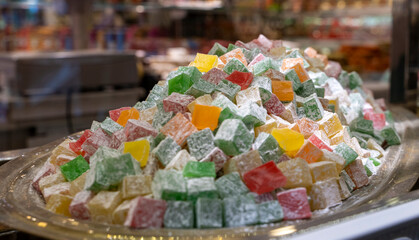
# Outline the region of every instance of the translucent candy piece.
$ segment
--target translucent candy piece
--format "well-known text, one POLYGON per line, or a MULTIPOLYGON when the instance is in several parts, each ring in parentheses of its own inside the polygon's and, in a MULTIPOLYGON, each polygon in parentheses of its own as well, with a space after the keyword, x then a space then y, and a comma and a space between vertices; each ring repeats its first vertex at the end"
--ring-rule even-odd
POLYGON ((88 171, 87 171, 77 178, 70 183, 69 193, 71 196, 75 196, 76 194, 84 189, 84 186, 85 184, 88 171))
POLYGON ((311 142, 309 141, 305 141, 305 142, 303 145, 299 150, 295 156, 301 158, 305 160, 309 163, 313 163, 319 160, 323 154, 323 152, 316 146, 311 142))
POLYGON ((374 134, 373 122, 371 120, 367 120, 361 117, 359 117, 351 122, 350 125, 350 130, 367 134, 372 135, 374 134))
POLYGON ((120 125, 124 127, 129 119, 139 119, 139 112, 138 110, 134 108, 131 108, 127 110, 123 110, 120 114, 119 118, 118 119, 116 122, 120 125))
POLYGON ((272 135, 264 132, 263 132, 258 135, 253 145, 253 149, 258 150, 259 153, 262 159, 263 164, 272 160, 276 163, 278 163, 279 157, 283 154, 284 150, 280 148, 278 143, 272 135))
POLYGON ((217 189, 214 182, 214 177, 203 177, 199 178, 191 178, 186 180, 187 183, 188 195, 187 197, 188 201, 196 202, 198 198, 218 199, 218 194, 217 189))
POLYGON ((224 65, 228 63, 231 59, 235 58, 239 60, 241 62, 246 66, 247 66, 247 62, 242 50, 240 49, 242 48, 237 48, 219 57, 219 59, 222 63, 224 65))
POLYGON ((283 210, 284 216, 284 220, 295 220, 300 219, 311 218, 312 215, 310 210, 310 206, 308 201, 307 192, 305 188, 296 188, 288 190, 277 193, 277 198, 283 210))
POLYGON ((202 79, 198 79, 185 93, 185 94, 190 95, 196 98, 197 98, 206 94, 211 94, 215 91, 216 87, 216 85, 202 79))
POLYGON ((257 204, 250 198, 246 196, 240 195, 236 195, 238 196, 233 196, 223 199, 224 218, 224 222, 227 227, 234 227, 250 225, 255 224, 259 221, 258 208, 257 204))
POLYGON ((150 144, 148 140, 143 139, 143 140, 129 142, 125 142, 124 144, 124 148, 123 153, 129 153, 139 162, 141 167, 142 167, 146 166, 149 155, 150 149, 150 144))
POLYGON ((84 190, 77 193, 74 197, 69 207, 69 211, 72 217, 76 219, 86 220, 90 219, 90 212, 88 208, 88 202, 92 199, 94 195, 93 192, 84 190))
POLYGON ((192 85, 193 83, 199 79, 202 75, 202 74, 197 68, 193 66, 188 66, 190 67, 179 67, 176 71, 169 74, 167 78, 168 86, 168 93, 169 95, 174 92, 180 93, 182 94, 186 92, 192 85))
MULTIPOLYGON (((86 140, 88 138, 92 135, 92 133, 89 129, 85 129, 87 130, 84 130, 82 135, 77 141, 73 142, 69 142, 69 147, 76 155, 80 155, 84 156, 85 154, 85 153, 81 147, 82 145, 86 140)), ((56 165, 60 166, 65 163, 67 159, 63 159, 64 161, 65 162, 59 161, 61 162, 57 161, 56 160, 57 164, 55 164, 52 162, 55 166, 56 165)), ((67 156, 69 155, 63 154, 57 155, 59 156, 67 156)), ((70 155, 72 156, 71 160, 72 159, 76 156, 70 155)))
POLYGON ((308 97, 304 100, 303 106, 304 108, 304 113, 306 117, 314 121, 317 121, 323 118, 324 112, 324 110, 318 99, 316 95, 315 94, 308 97))
POLYGON ((153 106, 153 107, 145 109, 140 111, 140 115, 139 120, 146 122, 150 124, 152 124, 153 120, 154 117, 157 112, 158 109, 157 106, 153 106))
POLYGON ((215 164, 215 168, 216 172, 217 172, 222 169, 224 165, 227 161, 228 160, 228 156, 219 148, 218 147, 214 147, 205 157, 200 160, 202 162, 212 162, 215 164))
POLYGON ((135 228, 159 228, 163 227, 164 220, 164 216, 167 206, 166 201, 141 197, 136 197, 138 198, 133 199, 130 206, 127 217, 124 223, 124 226, 135 228))
POLYGON ((226 174, 216 180, 215 183, 216 186, 219 194, 221 198, 226 198, 230 196, 241 195, 243 195, 249 192, 249 190, 246 185, 242 181, 238 172, 231 172, 233 173, 226 174))
POLYGON ((212 68, 212 69, 203 75, 202 78, 210 83, 217 85, 219 84, 221 80, 225 79, 228 75, 229 74, 227 74, 221 70, 217 68, 212 68))
POLYGON ((351 191, 349 189, 348 185, 347 185, 343 176, 340 176, 338 180, 338 184, 340 193, 341 199, 342 200, 346 199, 351 196, 351 191))
MULTIPOLYGON (((178 145, 183 146, 186 142, 187 137, 191 135, 193 133, 198 131, 196 127, 189 121, 185 118, 183 114, 179 113, 168 122, 162 127, 160 131, 167 136, 169 136, 173 138, 173 139, 178 145)), ((196 107, 195 105, 195 111, 193 112, 196 112, 196 107)))
POLYGON ((120 108, 112 110, 109 111, 109 116, 112 120, 116 122, 118 119, 122 111, 131 109, 131 107, 123 107, 121 108, 120 108))
POLYGON ((122 199, 130 199, 139 196, 143 196, 148 195, 152 193, 151 189, 152 177, 147 175, 136 175, 134 176, 127 176, 123 178, 121 189, 122 199))
POLYGON ((152 182, 152 190, 154 198, 158 199, 171 200, 187 200, 187 191, 186 182, 181 172, 173 170, 160 170, 156 172, 156 173, 152 182))
POLYGON ((304 160, 300 158, 294 158, 296 159, 291 159, 279 162, 277 165, 278 167, 287 179, 286 183, 284 187, 286 188, 307 187, 311 186, 313 182, 312 177, 308 163, 304 160))
POLYGON ((298 151, 304 143, 304 137, 302 134, 287 128, 283 128, 279 129, 273 129, 271 133, 278 142, 280 147, 286 151, 286 152, 290 152, 290 153, 298 151))
POLYGON ((235 71, 242 72, 249 72, 246 66, 239 60, 235 58, 233 58, 227 62, 223 68, 223 71, 230 75, 232 73, 235 71))
POLYGON ((218 199, 199 198, 196 203, 195 214, 196 212, 196 227, 200 229, 205 228, 219 228, 223 226, 223 208, 222 201, 218 199))
POLYGON ((375 130, 380 130, 385 127, 386 122, 385 118, 385 114, 383 113, 373 113, 375 112, 367 114, 364 115, 365 119, 373 121, 373 126, 375 130))
POLYGON ((252 82, 254 77, 252 73, 247 72, 233 71, 226 79, 231 82, 240 86, 241 90, 244 90, 248 88, 252 82))
POLYGON ((222 108, 214 106, 195 104, 194 111, 192 115, 192 122, 195 126, 197 129, 201 130, 207 128, 214 130, 217 128, 218 124, 218 120, 222 110, 222 108))
POLYGON ((247 152, 250 148, 253 141, 253 135, 249 132, 244 124, 241 120, 235 119, 226 119, 220 126, 214 139, 216 146, 223 150, 227 155, 238 155, 242 153, 247 152))
POLYGON ((255 136, 257 137, 262 133, 268 133, 270 134, 274 128, 278 128, 278 122, 274 120, 276 119, 271 118, 264 123, 266 124, 254 128, 255 132, 255 136))
POLYGON ((31 183, 32 187, 39 193, 41 194, 42 193, 40 188, 39 185, 40 180, 45 177, 55 173, 55 166, 53 165, 48 161, 44 163, 44 164, 38 172, 34 177, 31 183))
POLYGON ((183 170, 183 176, 189 178, 211 177, 215 178, 216 174, 215 169, 215 164, 212 162, 205 162, 189 161, 185 166, 183 170))
POLYGON ((208 53, 208 54, 213 55, 217 55, 219 57, 223 55, 227 52, 227 49, 223 46, 216 42, 213 46, 208 53))
POLYGON ((302 133, 306 139, 310 138, 310 137, 315 131, 319 130, 319 126, 318 123, 308 118, 304 118, 306 117, 303 118, 296 121, 296 122, 300 130, 300 133, 302 133))
POLYGON ((70 187, 70 183, 68 182, 63 182, 45 188, 43 189, 42 194, 46 202, 48 202, 49 198, 55 195, 70 195, 69 191, 70 187))
POLYGON ((368 149, 375 150, 379 152, 379 155, 376 157, 380 157, 384 156, 385 152, 385 151, 375 140, 371 139, 370 138, 367 142, 367 145, 368 149))
POLYGON ((42 191, 46 188, 47 188, 60 183, 66 182, 66 180, 60 170, 58 172, 44 177, 40 179, 38 185, 39 185, 39 189, 42 191))
POLYGON ((380 135, 384 138, 389 145, 400 145, 401 141, 401 139, 394 127, 389 126, 385 126, 380 132, 380 135))
POLYGON ((279 99, 275 94, 272 94, 268 100, 263 104, 264 108, 267 110, 268 114, 272 114, 278 116, 279 116, 285 111, 285 107, 279 99))
POLYGON ((255 86, 251 86, 253 87, 250 87, 245 90, 239 91, 236 95, 235 100, 236 98, 236 102, 239 107, 244 105, 248 103, 253 103, 251 102, 258 104, 260 107, 262 104, 262 100, 260 97, 259 87, 255 86))
POLYGON ((183 169, 189 161, 197 161, 194 157, 190 156, 187 150, 184 149, 178 152, 177 153, 169 163, 169 164, 166 165, 165 169, 172 169, 182 171, 183 169))
POLYGON ((261 53, 257 54, 259 55, 256 55, 248 65, 249 68, 254 66, 257 63, 263 60, 264 58, 265 60, 265 56, 261 53))
POLYGON ((88 204, 88 207, 90 211, 91 217, 92 220, 98 222, 111 224, 112 222, 112 214, 115 209, 120 203, 122 200, 121 195, 119 191, 115 192, 107 191, 101 191, 90 200, 88 204))
POLYGON ((308 142, 309 141, 315 145, 317 147, 322 150, 326 150, 331 152, 333 151, 331 147, 319 136, 321 134, 313 134, 308 138, 308 142))
POLYGON ((86 140, 82 145, 82 149, 88 154, 86 155, 93 155, 100 146, 103 146, 110 147, 113 139, 100 128, 97 129, 97 130, 93 132, 92 136, 87 139, 86 140))
POLYGON ((69 217, 71 217, 71 215, 69 211, 69 207, 73 198, 70 196, 66 195, 56 194, 57 195, 53 195, 46 203, 46 204, 45 208, 50 211, 54 213, 63 215, 69 217))
POLYGON ((369 183, 369 179, 361 159, 357 159, 345 167, 345 170, 347 174, 348 174, 355 185, 355 189, 357 189, 368 184, 369 183))
POLYGON ((251 103, 247 103, 239 108, 239 113, 242 118, 243 123, 249 128, 247 129, 252 129, 256 127, 260 126, 264 124, 266 120, 267 113, 266 109, 256 104, 257 103, 249 102, 251 103))
POLYGON ((336 178, 331 178, 324 181, 314 183, 309 189, 308 193, 311 198, 311 203, 310 205, 312 210, 324 209, 330 207, 335 206, 341 203, 341 199, 339 187, 338 183, 336 178))
POLYGON ((188 105, 187 107, 190 112, 193 113, 195 105, 195 104, 206 105, 211 105, 211 104, 213 100, 211 96, 212 95, 207 94, 202 96, 201 96, 197 98, 189 104, 188 105))
POLYGON ((179 112, 183 113, 187 111, 187 106, 196 99, 193 96, 181 94, 174 92, 163 100, 163 106, 165 111, 168 112, 172 112, 175 114, 179 113, 179 112))
POLYGON ((294 99, 294 92, 292 86, 292 82, 286 81, 272 81, 272 93, 276 95, 280 101, 290 102, 291 101, 294 99))
POLYGON ((87 161, 81 156, 78 156, 69 162, 59 167, 63 175, 66 179, 68 181, 73 181, 89 169, 89 165, 87 161))
POLYGON ((164 217, 164 227, 167 228, 180 228, 184 229, 189 228, 193 228, 194 226, 194 206, 192 202, 184 201, 167 201, 167 206, 164 217))
POLYGON ((253 68, 253 72, 255 76, 259 76, 265 73, 271 69, 275 69, 274 70, 278 68, 277 65, 274 60, 268 57, 267 57, 254 64, 253 68))
POLYGON ((259 150, 252 150, 241 154, 234 157, 234 161, 236 165, 236 168, 242 177, 246 172, 247 172, 261 165, 262 165, 262 160, 258 151, 259 150))
POLYGON ((243 179, 246 185, 250 190, 250 191, 255 192, 259 194, 270 192, 278 188, 285 186, 286 182, 286 178, 281 171, 275 164, 272 160, 268 162, 247 172, 243 174, 243 179))
MULTIPOLYGON (((167 86, 161 86, 157 84, 152 88, 152 89, 146 99, 147 102, 157 102, 165 98, 168 94, 168 90, 167 86)), ((169 79, 170 78, 166 79, 169 80, 169 79)))
POLYGON ((338 174, 336 166, 336 163, 332 161, 320 161, 322 162, 318 162, 309 164, 309 165, 314 182, 317 182, 324 181, 331 178, 335 179, 338 178, 338 174))
POLYGON ((189 66, 193 66, 197 67, 199 71, 203 72, 207 72, 211 69, 217 66, 218 62, 218 58, 217 55, 210 55, 198 53, 197 54, 193 62, 191 62, 189 66))
POLYGON ((359 86, 362 86, 363 82, 361 78, 358 74, 358 73, 354 71, 348 74, 349 83, 349 87, 350 89, 354 89, 359 86))
POLYGON ((320 130, 322 130, 326 133, 328 137, 331 137, 339 132, 343 130, 342 124, 341 123, 336 113, 329 113, 327 112, 322 119, 318 122, 320 127, 320 130))
POLYGON ((346 144, 344 143, 340 143, 334 150, 334 152, 342 156, 345 160, 345 165, 343 166, 346 166, 353 162, 358 156, 358 154, 350 147, 346 144))

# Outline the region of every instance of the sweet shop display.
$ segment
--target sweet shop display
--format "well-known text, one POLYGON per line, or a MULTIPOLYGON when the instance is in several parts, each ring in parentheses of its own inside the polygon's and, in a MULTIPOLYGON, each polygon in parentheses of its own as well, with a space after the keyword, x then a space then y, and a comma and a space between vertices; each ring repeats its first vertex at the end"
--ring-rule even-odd
POLYGON ((166 80, 156 84, 150 92, 147 99, 136 104, 109 111, 109 116, 102 122, 95 122, 76 140, 67 139, 57 146, 31 185, 45 199, 45 208, 52 212, 77 219, 107 224, 117 224, 132 228, 212 228, 235 227, 311 218, 314 211, 335 207, 354 194, 355 190, 369 184, 371 175, 380 174, 378 170, 385 158, 385 147, 402 143, 390 112, 365 89, 361 77, 355 72, 346 73, 337 62, 330 61, 310 47, 304 50, 286 47, 281 40, 271 40, 262 35, 247 44, 240 41, 225 47, 216 42, 208 54, 198 53, 189 66, 180 66, 169 74, 166 80))

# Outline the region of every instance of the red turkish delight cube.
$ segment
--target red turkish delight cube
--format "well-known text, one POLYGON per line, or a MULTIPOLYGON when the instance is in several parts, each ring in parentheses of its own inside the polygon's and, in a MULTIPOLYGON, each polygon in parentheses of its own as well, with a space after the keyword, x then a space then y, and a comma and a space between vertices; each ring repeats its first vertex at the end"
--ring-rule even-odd
POLYGON ((269 100, 264 103, 264 106, 268 113, 268 114, 272 114, 278 116, 285 111, 285 107, 275 94, 272 94, 269 100))
POLYGON ((228 74, 221 70, 217 68, 212 68, 212 69, 203 75, 202 74, 202 79, 203 79, 211 83, 218 85, 221 81, 227 77, 228 77, 228 74))
POLYGON ((309 204, 306 189, 302 187, 298 187, 300 188, 295 188, 277 193, 277 198, 283 210, 284 216, 284 220, 292 220, 310 218, 312 215, 309 204))
POLYGON ((242 91, 248 88, 252 82, 254 77, 252 73, 248 72, 243 72, 235 71, 229 75, 226 79, 233 83, 234 83, 240 86, 242 91))
POLYGON ((88 138, 86 140, 81 146, 84 151, 90 156, 94 154, 99 147, 102 146, 111 147, 112 140, 111 136, 106 133, 100 128, 99 128, 95 131, 94 131, 92 135, 88 138))
POLYGON ((157 199, 153 199, 141 197, 136 197, 138 198, 133 199, 124 225, 129 227, 136 228, 160 228, 163 226, 164 216, 166 209, 167 205, 166 201, 157 199))
POLYGON ((281 171, 272 160, 266 163, 247 172, 243 175, 243 179, 250 191, 255 192, 259 194, 270 192, 278 188, 285 186, 286 182, 286 178, 281 171))

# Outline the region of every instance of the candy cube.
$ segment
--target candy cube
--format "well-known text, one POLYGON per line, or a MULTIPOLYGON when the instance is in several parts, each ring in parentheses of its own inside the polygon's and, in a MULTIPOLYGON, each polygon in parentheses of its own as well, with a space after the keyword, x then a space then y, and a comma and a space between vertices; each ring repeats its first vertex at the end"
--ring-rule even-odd
POLYGON ((197 161, 194 157, 190 156, 187 150, 183 149, 178 152, 177 153, 169 163, 169 164, 166 165, 165 169, 183 170, 183 169, 189 161, 197 161))
POLYGON ((186 182, 181 172, 173 170, 158 170, 155 174, 154 178, 152 182, 152 190, 154 198, 158 199, 171 200, 187 200, 187 189, 186 182))
POLYGON ((354 71, 348 74, 349 83, 349 87, 350 89, 354 89, 360 86, 362 86, 363 82, 361 78, 358 74, 358 73, 354 71))
POLYGON ((139 117, 140 115, 138 110, 134 108, 131 108, 127 110, 124 110, 121 112, 119 117, 117 121, 116 122, 120 125, 124 127, 129 119, 139 119, 139 117))
POLYGON ((141 197, 136 197, 138 198, 133 199, 130 205, 130 209, 129 209, 127 217, 123 225, 133 228, 159 228, 163 227, 165 211, 166 211, 167 205, 166 201, 141 197))
POLYGON ((170 162, 176 155, 181 149, 179 145, 170 137, 166 137, 163 141, 161 141, 159 145, 152 151, 163 166, 167 166, 170 162))
POLYGON ((116 207, 112 214, 112 220, 113 224, 123 225, 128 214, 129 208, 130 210, 131 200, 133 199, 129 199, 124 201, 116 207))
POLYGON ((69 206, 69 212, 72 218, 84 220, 86 220, 90 219, 90 212, 88 208, 88 202, 92 199, 94 195, 93 192, 89 191, 79 191, 74 197, 70 205, 69 206))
POLYGON ((230 158, 230 160, 229 158, 225 164, 224 163, 223 169, 222 171, 224 175, 234 172, 238 172, 238 170, 236 164, 236 159, 234 158, 230 158))
POLYGON ((92 136, 87 139, 86 140, 81 146, 84 151, 90 156, 94 154, 100 146, 103 146, 110 147, 113 139, 100 128, 97 129, 97 130, 93 132, 92 136))
POLYGON ((320 158, 319 161, 331 161, 335 163, 336 165, 337 172, 340 173, 344 167, 345 165, 346 160, 340 155, 334 152, 331 152, 327 150, 323 149, 322 148, 323 154, 320 158))
POLYGON ((242 106, 246 105, 248 103, 255 103, 261 106, 262 104, 262 100, 260 97, 259 87, 255 86, 251 86, 253 87, 250 87, 245 90, 239 91, 236 95, 235 100, 236 98, 236 102, 239 107, 242 106))
POLYGON ((214 178, 212 177, 203 177, 199 178, 191 178, 186 180, 187 183, 188 195, 187 197, 188 201, 196 202, 199 198, 217 199, 218 198, 218 194, 217 189, 214 182, 214 178))
POLYGON ((70 183, 69 194, 72 196, 74 196, 79 192, 83 190, 85 185, 87 175, 87 171, 80 176, 74 180, 70 183))
POLYGON ((66 179, 68 181, 73 181, 89 169, 89 165, 85 159, 81 156, 78 156, 69 162, 59 167, 63 175, 66 179))
POLYGON ((152 125, 156 130, 160 130, 169 120, 173 118, 174 114, 173 112, 165 112, 163 107, 163 103, 161 102, 157 104, 157 109, 158 109, 152 121, 152 125))
POLYGON ((332 161, 320 161, 322 162, 318 162, 309 164, 310 170, 313 177, 314 182, 318 182, 327 180, 332 178, 335 179, 339 177, 337 170, 336 163, 332 161))
POLYGON ((269 99, 263 104, 264 108, 266 109, 268 114, 272 114, 278 116, 279 116, 285 111, 285 107, 279 99, 275 94, 271 94, 269 99))
POLYGON ((208 54, 211 55, 215 55, 219 57, 223 55, 227 52, 227 48, 226 48, 218 43, 216 43, 218 42, 214 43, 213 47, 209 50, 208 54))
POLYGON ((46 204, 45 208, 50 211, 54 213, 63 215, 69 217, 71 217, 71 215, 69 211, 69 207, 71 203, 73 198, 67 195, 56 194, 56 195, 51 196, 51 197, 46 203, 46 204))
POLYGON ((167 76, 168 88, 168 93, 169 95, 175 92, 183 94, 184 93, 192 86, 194 82, 198 80, 202 75, 202 74, 196 67, 192 66, 188 67, 179 67, 177 71, 170 73, 168 77, 167 76))
POLYGON ((248 72, 248 70, 246 66, 239 60, 235 58, 230 59, 225 65, 223 69, 224 72, 230 75, 231 74, 235 71, 242 72, 248 72))
POLYGON ((287 128, 282 128, 280 129, 274 128, 271 133, 277 141, 278 142, 280 147, 289 153, 294 153, 298 151, 304 143, 304 136, 300 133, 287 128))
POLYGON ((263 76, 257 76, 256 78, 255 76, 250 86, 250 87, 255 86, 259 88, 260 96, 262 100, 262 103, 266 102, 270 97, 272 94, 272 82, 270 78, 263 76))
POLYGON ((349 176, 355 185, 355 189, 357 189, 368 184, 369 183, 369 179, 361 159, 357 159, 346 166, 345 169, 346 172, 349 176))
POLYGON ((125 134, 125 129, 121 129, 117 131, 112 135, 111 141, 111 145, 110 147, 114 149, 119 149, 123 143, 127 141, 127 136, 125 134))
POLYGON ((311 95, 311 96, 305 99, 303 104, 305 116, 310 119, 314 121, 316 121, 322 119, 324 114, 324 110, 317 97, 315 96, 317 95, 311 95))
POLYGON ((303 145, 299 150, 295 156, 301 158, 305 160, 309 163, 313 163, 319 160, 320 158, 323 154, 322 150, 321 150, 315 145, 311 142, 309 141, 305 141, 305 142, 303 145))
POLYGON ((284 214, 281 206, 277 200, 272 200, 274 201, 269 201, 263 202, 257 205, 258 209, 259 221, 257 221, 261 224, 263 224, 277 222, 281 221, 283 218, 284 214))
MULTIPOLYGON (((284 71, 288 69, 293 69, 296 73, 297 74, 300 81, 300 82, 304 83, 306 81, 310 79, 310 78, 307 72, 304 67, 304 59, 300 58, 296 58, 299 59, 303 60, 301 61, 296 61, 295 63, 291 63, 292 65, 288 68, 283 70, 284 71)), ((285 63, 291 59, 294 59, 292 58, 287 58, 289 59, 284 59, 283 64, 281 67, 281 69, 283 69, 284 63, 285 63)))
POLYGON ((384 127, 385 127, 386 122, 385 118, 385 114, 383 113, 367 113, 369 114, 365 114, 364 117, 365 119, 373 121, 373 126, 375 130, 380 130, 384 127))
POLYGON ((214 106, 195 104, 194 111, 192 115, 192 122, 195 126, 197 129, 201 130, 207 128, 211 128, 209 129, 214 130, 217 128, 220 114, 221 114, 222 108, 214 106))
POLYGON ((263 132, 258 135, 253 145, 253 149, 258 150, 259 153, 262 159, 263 164, 272 160, 276 163, 278 163, 279 157, 283 154, 284 150, 280 148, 278 143, 272 135, 264 132, 263 132))
POLYGON ((253 136, 247 129, 245 125, 241 120, 235 119, 225 119, 219 128, 216 135, 214 139, 216 146, 220 148, 225 153, 228 155, 238 155, 242 153, 247 152, 251 147, 253 140, 253 136))
POLYGON ((277 198, 283 210, 284 220, 295 220, 300 219, 311 218, 312 215, 310 210, 310 206, 308 200, 307 193, 306 189, 301 187, 302 188, 296 188, 284 191, 277 193, 277 198))
POLYGON ((240 195, 236 195, 238 196, 233 196, 223 199, 224 218, 224 222, 227 227, 234 227, 250 225, 255 224, 259 221, 258 207, 254 200, 246 196, 240 195))
POLYGON ((295 65, 299 63, 302 65, 304 64, 303 59, 304 58, 285 58, 287 59, 283 59, 281 66, 281 71, 283 72, 289 69, 290 69, 295 65))
POLYGON ((227 161, 228 160, 228 156, 219 148, 218 147, 214 147, 205 157, 200 160, 202 162, 213 162, 215 165, 215 171, 217 172, 222 169, 224 165, 227 161))
POLYGON ((215 164, 212 162, 201 162, 191 161, 186 164, 186 165, 183 170, 183 175, 184 177, 193 178, 210 177, 214 177, 214 179, 216 175, 215 168, 215 164))
POLYGON ((240 91, 241 87, 238 85, 232 82, 225 79, 224 79, 217 85, 216 90, 222 93, 226 96, 231 100, 233 100, 236 94, 240 91))
POLYGON ((202 79, 199 79, 184 93, 190 95, 196 98, 202 96, 206 94, 210 94, 214 92, 216 88, 216 85, 202 79))
POLYGON ((159 160, 152 154, 149 158, 148 162, 145 168, 144 169, 143 174, 149 176, 154 177, 155 173, 159 170, 159 160))
POLYGON ((154 117, 156 114, 158 110, 157 105, 154 106, 140 111, 140 115, 139 120, 146 122, 150 124, 152 124, 154 117))
POLYGON ((207 54, 209 55, 205 54, 197 53, 197 54, 193 62, 191 62, 189 66, 193 66, 197 67, 199 71, 203 72, 207 72, 211 69, 217 66, 218 62, 218 58, 217 55, 207 54))
POLYGON ((247 129, 252 129, 256 127, 260 126, 264 124, 266 120, 267 112, 264 108, 256 104, 251 102, 244 105, 239 108, 239 113, 242 118, 243 123, 249 128, 247 129))
POLYGON ((211 105, 211 104, 213 100, 211 96, 212 95, 207 94, 202 96, 201 96, 197 98, 187 106, 188 110, 192 113, 193 113, 195 105, 197 104, 204 105, 211 105))
POLYGON ((255 64, 254 64, 253 68, 253 72, 255 76, 259 76, 266 72, 270 69, 277 69, 277 67, 275 61, 268 57, 260 61, 255 64))
POLYGON ((367 120, 362 117, 361 117, 354 120, 350 123, 350 130, 353 131, 364 133, 371 135, 375 134, 374 133, 373 123, 371 120, 367 120))
POLYGON ((90 200, 87 205, 91 215, 91 219, 98 222, 110 224, 112 223, 112 214, 115 209, 120 203, 122 200, 121 195, 119 191, 115 192, 107 191, 101 191, 90 200))
MULTIPOLYGON (((237 48, 219 57, 219 63, 221 60, 222 65, 224 65, 228 63, 231 59, 235 58, 239 60, 241 62, 246 66, 247 66, 247 62, 245 57, 241 48, 237 48)), ((221 68, 223 68, 222 66, 221 68)))
POLYGON ((336 178, 331 178, 324 181, 314 183, 309 189, 308 193, 311 199, 310 205, 312 210, 324 209, 330 207, 335 206, 341 203, 341 199, 339 187, 338 183, 336 178))
POLYGON ((239 110, 237 106, 225 96, 221 94, 216 97, 212 103, 212 105, 219 107, 223 109, 220 114, 218 121, 220 124, 226 119, 232 119, 230 118, 238 119, 242 119, 242 118, 239 114, 239 110))
POLYGON ((215 146, 212 131, 208 128, 205 129, 200 131, 192 134, 187 138, 187 143, 190 154, 198 160, 200 160, 209 154, 210 150, 211 152, 215 146))
POLYGON ((312 80, 308 80, 304 82, 303 82, 300 88, 296 90, 296 93, 297 95, 305 98, 316 93, 316 89, 314 84, 312 80))
POLYGON ((401 141, 401 139, 400 137, 394 128, 395 127, 387 126, 380 131, 380 135, 386 140, 387 144, 392 145, 400 145, 401 141))
POLYGON ((296 121, 297 124, 299 128, 301 134, 303 134, 305 139, 310 138, 315 131, 319 130, 319 126, 318 123, 308 118, 305 118, 305 117, 296 121))
POLYGON ((243 195, 249 192, 249 190, 246 185, 242 181, 238 172, 231 172, 233 173, 226 174, 219 178, 215 181, 215 185, 218 191, 219 196, 222 198, 226 198, 232 196, 239 195, 243 195))
POLYGON ((261 165, 262 165, 262 160, 258 151, 256 150, 252 150, 239 155, 238 155, 234 157, 234 161, 236 165, 237 170, 240 174, 242 176, 247 172, 261 165))
POLYGON ((276 95, 280 101, 284 101, 287 102, 292 101, 294 98, 294 93, 292 85, 292 82, 288 81, 272 81, 272 93, 276 95))
POLYGON ((196 227, 201 229, 204 228, 219 228, 223 226, 223 208, 222 201, 218 199, 199 198, 196 203, 195 207, 196 219, 196 227))
MULTIPOLYGON (((167 136, 169 136, 173 138, 173 139, 178 145, 183 146, 186 141, 187 137, 188 137, 193 133, 198 131, 196 127, 189 121, 185 118, 183 114, 179 113, 168 122, 162 127, 160 131, 167 136)), ((197 112, 196 106, 195 105, 195 111, 193 112, 197 112)))
POLYGON ((123 126, 122 126, 108 117, 106 117, 106 119, 100 124, 100 128, 106 133, 109 135, 112 135, 114 132, 119 130, 123 128, 123 126))
POLYGON ((118 119, 122 111, 131 109, 131 107, 122 107, 122 108, 111 110, 109 112, 109 116, 112 120, 116 122, 118 119))
POLYGON ((278 128, 278 123, 275 119, 268 117, 270 119, 266 121, 265 124, 254 128, 255 134, 256 138, 257 137, 262 133, 268 133, 270 134, 274 128, 278 128))
MULTIPOLYGON (((69 142, 69 147, 72 151, 78 155, 83 155, 85 154, 82 149, 81 147, 82 145, 86 140, 88 138, 92 135, 92 132, 88 129, 87 129, 83 132, 82 136, 76 141, 74 142, 69 142)), ((53 164, 55 165, 54 162, 53 164)), ((61 153, 60 155, 62 155, 61 153)))
POLYGON ((334 152, 342 156, 345 160, 345 165, 343 166, 346 166, 353 162, 358 156, 358 154, 350 147, 345 143, 340 143, 339 146, 338 144, 334 150, 334 152))
POLYGON ((223 71, 217 68, 212 68, 211 70, 207 72, 203 75, 202 74, 202 79, 203 79, 209 82, 210 83, 217 85, 219 84, 221 80, 225 79, 228 75, 223 71))
POLYGON ((124 145, 123 153, 129 153, 139 162, 141 167, 147 166, 146 165, 148 160, 150 149, 150 143, 148 140, 144 139, 142 140, 135 141, 129 142, 125 142, 124 145))
POLYGON ((156 137, 158 133, 158 132, 153 126, 148 123, 143 121, 130 119, 127 123, 124 129, 124 130, 126 137, 126 141, 133 141, 139 138, 150 136, 156 137))
POLYGON ((175 114, 179 113, 179 112, 183 113, 187 111, 187 106, 196 99, 193 96, 181 94, 174 92, 163 100, 163 106, 165 111, 168 112, 172 112, 175 114))
POLYGON ((40 190, 42 191, 46 188, 50 187, 57 184, 66 182, 66 180, 60 170, 57 173, 51 174, 40 179, 38 185, 40 190))
POLYGON ((367 145, 368 149, 375 150, 379 152, 379 155, 375 157, 380 157, 384 156, 385 152, 385 151, 375 140, 371 139, 370 139, 367 141, 367 145))
MULTIPOLYGON (((168 90, 167 86, 161 86, 157 84, 152 88, 152 89, 147 97, 146 101, 149 102, 154 102, 154 103, 159 101, 165 98, 168 94, 168 90)), ((170 78, 166 79, 169 80, 169 79, 170 78)))
POLYGON ((313 182, 312 177, 308 163, 304 160, 300 158, 293 158, 295 159, 291 159, 279 162, 277 165, 278 167, 286 178, 286 183, 284 187, 286 188, 307 187, 311 186, 313 182))
POLYGON ((320 127, 320 130, 323 130, 329 138, 330 137, 331 137, 339 132, 344 129, 343 128, 342 125, 336 113, 326 113, 323 118, 318 122, 320 127))
POLYGON ((263 73, 262 76, 263 76, 267 77, 271 79, 271 81, 285 81, 285 77, 284 74, 277 70, 273 69, 269 69, 269 70, 263 73))
POLYGON ((227 77, 226 78, 227 80, 235 84, 240 86, 241 90, 244 90, 248 88, 252 82, 254 77, 252 73, 246 72, 234 71, 227 77))
POLYGON ((192 202, 184 201, 167 201, 167 207, 164 216, 164 227, 167 228, 193 228, 194 226, 194 206, 192 202))
POLYGON ((286 178, 273 161, 271 161, 244 173, 243 178, 246 185, 250 190, 250 191, 255 192, 259 194, 270 192, 278 188, 285 186, 286 182, 286 178))
POLYGON ((139 196, 143 196, 148 195, 152 193, 151 189, 152 177, 147 175, 137 175, 133 176, 126 176, 124 177, 122 182, 121 189, 122 199, 130 199, 139 196))
POLYGON ((298 91, 302 86, 302 84, 298 75, 294 69, 289 69, 284 72, 285 81, 286 80, 292 82, 293 88, 294 91, 298 91))
MULTIPOLYGON (((141 101, 137 102, 134 106, 137 110, 141 112, 142 111, 147 109, 152 108, 156 106, 156 102, 146 101, 142 101, 140 102, 141 101)), ((125 110, 129 109, 128 107, 127 109, 123 109, 125 110)))
POLYGON ((47 187, 45 187, 42 192, 42 194, 44 198, 45 201, 48 202, 48 200, 51 196, 58 195, 70 195, 69 188, 70 190, 70 183, 68 182, 63 182, 47 187))

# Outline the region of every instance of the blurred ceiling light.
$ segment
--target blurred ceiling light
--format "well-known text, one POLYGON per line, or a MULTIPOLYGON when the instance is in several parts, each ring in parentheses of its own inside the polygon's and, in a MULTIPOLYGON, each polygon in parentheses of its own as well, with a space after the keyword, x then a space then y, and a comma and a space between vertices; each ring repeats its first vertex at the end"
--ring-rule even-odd
POLYGON ((144 6, 140 5, 136 6, 136 12, 139 13, 143 13, 145 10, 144 6))

